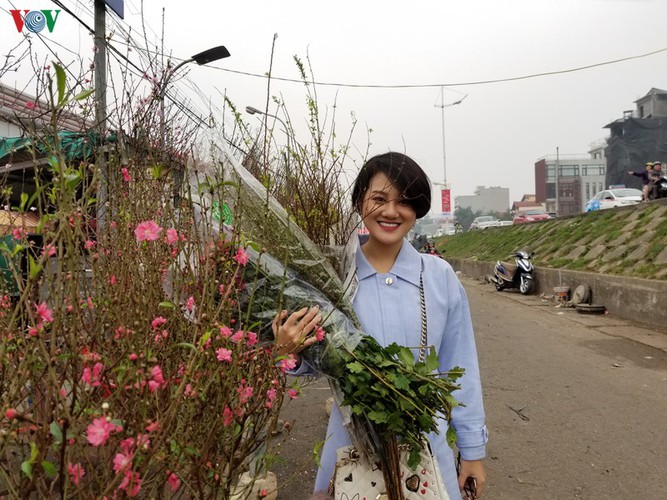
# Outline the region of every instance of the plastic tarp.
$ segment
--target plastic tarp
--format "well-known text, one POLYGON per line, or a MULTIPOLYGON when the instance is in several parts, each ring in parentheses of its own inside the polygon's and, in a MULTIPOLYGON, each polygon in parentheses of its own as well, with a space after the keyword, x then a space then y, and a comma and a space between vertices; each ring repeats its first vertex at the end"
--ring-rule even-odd
MULTIPOLYGON (((9 162, 16 156, 26 160, 31 157, 30 149, 35 148, 36 158, 49 157, 54 148, 55 138, 52 134, 37 138, 27 137, 0 137, 0 165, 9 162)), ((84 160, 92 157, 95 147, 100 144, 99 135, 92 131, 82 132, 61 131, 57 135, 61 150, 68 160, 84 160)), ((107 140, 114 142, 115 136, 110 136, 107 140)))

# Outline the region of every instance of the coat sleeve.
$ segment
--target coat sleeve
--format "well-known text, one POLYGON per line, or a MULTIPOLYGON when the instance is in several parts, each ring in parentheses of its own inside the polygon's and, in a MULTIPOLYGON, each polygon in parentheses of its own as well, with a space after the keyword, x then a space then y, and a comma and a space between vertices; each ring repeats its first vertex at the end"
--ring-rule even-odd
POLYGON ((458 380, 462 388, 452 393, 454 397, 466 406, 456 407, 452 413, 452 424, 457 436, 457 445, 464 460, 477 460, 485 457, 488 435, 486 427, 478 359, 467 297, 464 289, 451 267, 447 265, 446 278, 445 282, 448 289, 448 302, 446 323, 441 345, 439 350, 441 371, 447 371, 456 366, 464 368, 466 373, 458 380))

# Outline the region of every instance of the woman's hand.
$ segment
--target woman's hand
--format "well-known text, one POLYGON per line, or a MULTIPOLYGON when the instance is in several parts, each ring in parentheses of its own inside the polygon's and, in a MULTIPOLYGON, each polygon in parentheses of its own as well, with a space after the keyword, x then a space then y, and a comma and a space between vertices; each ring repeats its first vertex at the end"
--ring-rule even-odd
POLYGON ((460 469, 458 479, 460 489, 464 500, 472 499, 481 497, 486 481, 486 476, 482 460, 462 460, 460 462, 460 469), (474 488, 475 495, 471 496, 464 491, 464 487, 468 478, 474 478, 475 490, 474 488))
POLYGON ((272 325, 275 341, 275 346, 274 351, 276 355, 296 354, 311 345, 317 342, 316 338, 308 335, 315 330, 318 324, 322 322, 322 318, 319 314, 319 306, 309 308, 305 307, 287 317, 288 311, 283 311, 274 318, 272 325))

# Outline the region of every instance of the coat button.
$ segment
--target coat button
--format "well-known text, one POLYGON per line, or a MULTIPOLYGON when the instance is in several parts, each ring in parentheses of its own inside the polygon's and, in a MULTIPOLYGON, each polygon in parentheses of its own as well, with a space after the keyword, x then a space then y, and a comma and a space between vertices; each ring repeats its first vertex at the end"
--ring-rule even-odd
POLYGON ((393 283, 393 278, 389 277, 388 276, 385 280, 385 283, 388 285, 392 285, 393 283))

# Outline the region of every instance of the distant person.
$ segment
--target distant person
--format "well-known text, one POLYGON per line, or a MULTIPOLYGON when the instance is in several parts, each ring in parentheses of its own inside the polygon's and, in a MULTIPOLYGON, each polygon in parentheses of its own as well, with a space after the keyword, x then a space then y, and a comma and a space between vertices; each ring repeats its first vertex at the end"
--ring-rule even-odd
POLYGON ((658 199, 658 181, 662 178, 663 174, 661 167, 661 162, 657 161, 658 162, 654 162, 652 170, 648 173, 648 177, 649 199, 658 199))
POLYGON ((628 171, 628 174, 635 176, 640 177, 642 181, 642 188, 644 199, 644 201, 649 201, 649 191, 650 187, 649 178, 649 172, 651 172, 653 168, 653 162, 647 162, 645 166, 645 171, 628 171))

